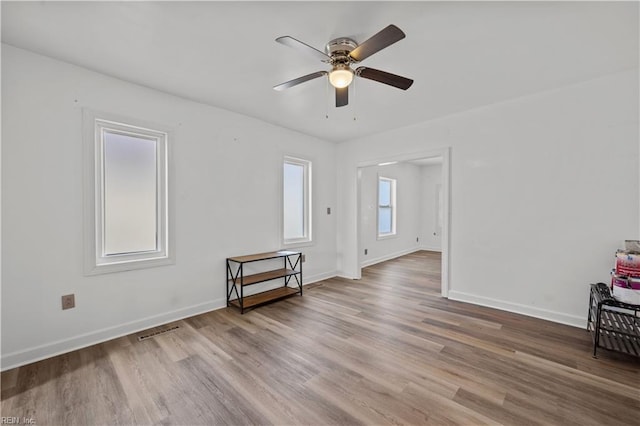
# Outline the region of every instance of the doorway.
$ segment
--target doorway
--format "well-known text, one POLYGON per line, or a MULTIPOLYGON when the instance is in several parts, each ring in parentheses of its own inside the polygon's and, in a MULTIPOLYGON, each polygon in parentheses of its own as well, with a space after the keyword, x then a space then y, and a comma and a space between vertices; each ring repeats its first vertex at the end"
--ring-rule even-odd
POLYGON ((360 163, 357 169, 357 214, 358 278, 362 278, 362 268, 377 263, 421 250, 441 251, 441 279, 440 294, 447 298, 449 289, 449 247, 450 225, 450 148, 441 149, 397 156, 360 163), (386 205, 381 205, 378 196, 379 189, 376 183, 391 180, 397 182, 397 207, 396 216, 397 226, 395 234, 387 235, 379 233, 378 226, 385 227, 378 218, 388 216, 385 212, 386 205), (428 188, 422 184, 430 175, 432 180, 428 188), (436 168, 440 170, 436 180, 433 175, 436 168), (432 210, 426 215, 427 210, 425 206, 431 206, 432 210))

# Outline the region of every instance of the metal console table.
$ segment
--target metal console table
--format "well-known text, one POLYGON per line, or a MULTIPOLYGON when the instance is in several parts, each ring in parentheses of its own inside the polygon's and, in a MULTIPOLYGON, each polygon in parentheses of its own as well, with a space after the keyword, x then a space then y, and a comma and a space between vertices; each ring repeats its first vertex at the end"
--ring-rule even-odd
POLYGON ((302 253, 295 251, 279 251, 226 258, 227 280, 227 306, 234 306, 240 309, 241 313, 248 309, 296 294, 302 295, 302 253), (249 263, 277 259, 283 259, 283 267, 267 271, 245 275, 244 266, 249 263), (248 296, 244 296, 244 287, 273 280, 283 278, 283 286, 248 296), (288 286, 294 280, 294 286, 288 286))

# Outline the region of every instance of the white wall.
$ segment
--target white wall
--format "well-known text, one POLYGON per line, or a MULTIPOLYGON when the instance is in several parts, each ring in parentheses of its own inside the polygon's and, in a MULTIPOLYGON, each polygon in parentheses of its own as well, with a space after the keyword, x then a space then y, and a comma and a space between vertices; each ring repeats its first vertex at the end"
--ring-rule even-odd
POLYGON ((368 161, 379 162, 389 157, 452 147, 450 297, 578 325, 585 323, 588 283, 608 280, 614 251, 624 239, 639 237, 639 158, 637 69, 494 105, 335 146, 331 144, 237 114, 191 102, 4 45, 2 49, 2 369, 14 365, 224 305, 224 260, 227 256, 279 248, 279 191, 282 154, 313 159, 315 245, 306 249, 305 277, 307 281, 334 275, 337 259, 340 275, 356 277, 359 264, 357 237, 357 167, 368 161), (176 208, 176 265, 85 278, 82 272, 82 163, 81 114, 83 106, 175 127, 173 152, 176 208), (61 311, 60 295, 76 293, 76 309, 61 311), (334 214, 326 216, 326 207, 332 207, 334 214))
POLYGON ((438 187, 442 185, 442 165, 435 164, 433 165, 425 165, 420 167, 421 192, 420 195, 421 200, 420 211, 420 248, 424 250, 438 251, 442 251, 442 224, 438 225, 438 209, 440 208, 438 200, 438 187))
POLYGON ((304 270, 306 282, 336 275, 336 215, 326 215, 326 207, 336 207, 335 145, 237 114, 181 99, 5 45, 2 46, 2 229, 2 369, 70 349, 225 305, 225 257, 280 248, 280 201, 282 158, 285 153, 313 161, 314 225, 315 245, 303 249, 307 256, 304 270), (171 266, 94 276, 83 276, 82 111, 84 107, 174 127, 176 140, 172 141, 176 241, 176 264, 171 266), (76 296, 76 309, 62 311, 59 297, 73 292, 76 296))
POLYGON ((407 163, 399 163, 391 165, 363 167, 361 175, 361 223, 361 242, 360 253, 362 266, 367 266, 412 252, 418 249, 419 244, 415 239, 419 238, 420 228, 420 199, 422 184, 420 177, 420 167, 407 163), (377 239, 377 200, 378 176, 396 179, 396 235, 381 239, 377 239), (368 254, 364 255, 364 249, 368 249, 368 254))
POLYGON ((451 146, 451 180, 450 297, 581 326, 585 324, 589 283, 608 280, 614 252, 625 238, 637 238, 639 234, 639 215, 638 70, 634 69, 569 86, 485 107, 437 120, 345 143, 338 146, 338 191, 338 264, 340 274, 349 278, 358 276, 356 187, 357 166, 368 161, 380 162, 391 156, 451 146))

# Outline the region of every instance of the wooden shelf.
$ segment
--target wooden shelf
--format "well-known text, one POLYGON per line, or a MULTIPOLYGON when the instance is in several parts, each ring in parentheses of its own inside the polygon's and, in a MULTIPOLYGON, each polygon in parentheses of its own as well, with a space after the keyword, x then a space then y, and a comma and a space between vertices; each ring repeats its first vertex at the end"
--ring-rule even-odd
MULTIPOLYGON (((283 250, 249 255, 231 257, 226 259, 227 271, 227 306, 238 307, 243 314, 246 309, 296 294, 302 295, 302 252, 283 250), (250 262, 281 259, 283 268, 269 270, 244 276, 245 271, 243 265, 250 262), (243 289, 247 286, 257 284, 282 278, 282 287, 245 297, 243 289)), ((268 268, 266 264, 264 269, 268 268)))
POLYGON ((265 260, 285 257, 286 256, 298 255, 300 252, 290 251, 276 251, 272 252, 268 252, 264 253, 232 257, 228 258, 228 260, 239 263, 245 263, 265 260))
MULTIPOLYGON (((263 292, 250 296, 245 296, 243 299, 243 307, 244 309, 264 304, 273 301, 288 297, 292 295, 300 293, 299 289, 288 287, 282 287, 263 292)), ((240 308, 240 304, 238 299, 230 301, 230 304, 240 308)))
MULTIPOLYGON (((244 276, 242 280, 242 285, 246 286, 275 279, 281 278, 292 275, 299 274, 299 272, 291 269, 281 268, 282 269, 273 270, 254 274, 250 275, 244 276)), ((234 281, 231 278, 230 282, 234 281)))

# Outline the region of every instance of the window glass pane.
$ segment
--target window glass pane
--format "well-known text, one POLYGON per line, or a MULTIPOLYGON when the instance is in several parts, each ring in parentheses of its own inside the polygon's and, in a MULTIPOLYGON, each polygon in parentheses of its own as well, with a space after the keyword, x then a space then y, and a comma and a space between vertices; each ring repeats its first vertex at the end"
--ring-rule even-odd
POLYGON ((157 197, 157 162, 156 158, 157 140, 125 135, 104 131, 104 202, 104 255, 140 252, 157 250, 157 197))
POLYGON ((284 240, 301 238, 305 238, 304 209, 304 175, 305 169, 303 165, 284 162, 284 179, 283 204, 284 240))
POLYGON ((389 180, 385 180, 379 179, 379 205, 383 206, 389 206, 391 203, 391 183, 389 180))
POLYGON ((378 235, 380 236, 388 234, 395 234, 394 213, 394 207, 395 199, 394 201, 395 180, 381 177, 378 177, 378 235))
POLYGON ((387 207, 379 207, 378 222, 378 233, 380 234, 391 233, 392 229, 392 217, 391 212, 392 214, 391 208, 387 207))

